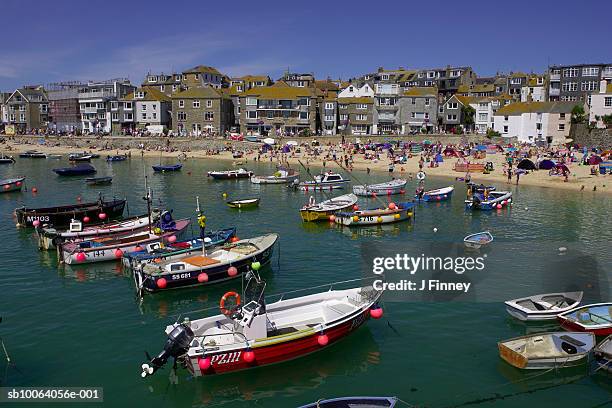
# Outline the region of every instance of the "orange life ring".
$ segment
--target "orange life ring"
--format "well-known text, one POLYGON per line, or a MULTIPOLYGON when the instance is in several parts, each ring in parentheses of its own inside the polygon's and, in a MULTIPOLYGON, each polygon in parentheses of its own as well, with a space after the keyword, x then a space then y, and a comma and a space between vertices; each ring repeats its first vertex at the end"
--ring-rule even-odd
POLYGON ((239 294, 233 291, 229 291, 224 294, 221 298, 220 303, 220 309, 223 314, 227 316, 231 315, 240 304, 241 299, 239 294), (236 299, 236 305, 234 309, 230 310, 226 309, 225 304, 225 302, 231 297, 235 297, 236 299))

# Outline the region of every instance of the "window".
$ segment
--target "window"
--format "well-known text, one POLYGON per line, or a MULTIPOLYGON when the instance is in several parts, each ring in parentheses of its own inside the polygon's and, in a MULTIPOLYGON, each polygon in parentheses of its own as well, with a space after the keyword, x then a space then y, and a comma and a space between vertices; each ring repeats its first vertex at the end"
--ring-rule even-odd
POLYGON ((447 115, 447 120, 449 121, 453 121, 457 120, 457 115, 455 114, 451 114, 447 115))
POLYGON ((362 114, 358 114, 357 116, 356 114, 356 120, 362 121, 366 121, 367 119, 367 115, 362 114))
POLYGON ((184 108, 185 106, 184 100, 179 100, 179 108, 184 108))
POLYGON ((419 72, 418 74, 418 78, 423 78, 425 74, 423 72, 419 72))
POLYGON ((213 104, 213 101, 211 100, 207 100, 206 103, 206 107, 208 108, 212 108, 213 104))
POLYGON ((436 76, 434 71, 430 71, 428 72, 427 73, 427 78, 435 78, 435 76, 436 76))
POLYGON ((444 111, 444 107, 445 106, 441 105, 439 107, 439 113, 443 113, 444 111))
POLYGON ((177 117, 179 121, 183 121, 187 120, 187 116, 186 112, 178 112, 177 117))
POLYGON ((565 113, 560 113, 559 115, 559 119, 565 119, 566 115, 565 113))
POLYGON ((142 105, 142 110, 145 111, 147 110, 147 105, 145 104, 142 105))
POLYGON ((416 112, 411 112, 411 118, 416 118, 416 112))
POLYGON ((425 106, 430 106, 430 100, 429 98, 425 98, 425 106))
POLYGON ((131 110, 132 108, 132 102, 125 102, 124 105, 124 109, 126 109, 131 110))
POLYGON ((152 119, 157 119, 157 114, 158 113, 154 112, 152 114, 152 119))
POLYGON ((565 68, 567 69, 563 69, 563 76, 566 77, 577 77, 578 75, 578 68, 565 68))
POLYGON ((119 113, 117 112, 113 112, 112 115, 112 120, 116 121, 119 120, 119 113))
POLYGON ((458 109, 458 103, 456 102, 449 102, 448 105, 448 109, 458 109))
POLYGON ((200 100, 193 100, 192 103, 193 108, 200 108, 200 100))
POLYGON ((241 85, 237 85, 236 88, 238 92, 242 92, 243 90, 243 86, 241 85))
POLYGON ((326 103, 325 104, 325 109, 331 110, 332 108, 333 110, 333 103, 328 103, 330 102, 326 103))
POLYGON ((599 70, 599 68, 597 67, 583 67, 582 70, 582 76, 598 76, 599 70))
MULTIPOLYGON (((201 125, 199 123, 195 123, 193 124, 192 125, 192 131, 197 133, 201 131, 201 125)), ((183 267, 182 269, 184 269, 184 266, 183 264, 176 264, 172 267, 180 265, 183 267)), ((173 270, 175 270, 174 267, 173 270)))
POLYGON ((21 113, 19 117, 21 122, 24 122, 25 120, 25 114, 23 113, 21 113))
POLYGON ((542 123, 536 123, 536 130, 542 130, 542 123))
POLYGON ((172 92, 175 92, 177 89, 177 85, 172 85, 172 92))
POLYGON ((565 129, 565 125, 564 123, 560 123, 559 125, 558 123, 558 130, 560 131, 564 131, 565 129))
POLYGON ((309 118, 309 113, 307 112, 299 112, 299 119, 305 120, 309 118))
POLYGON ((47 113, 48 109, 48 105, 44 104, 41 104, 40 109, 42 113, 47 113))
POLYGON ((508 133, 508 126, 504 126, 503 129, 503 133, 508 133))
POLYGON ((310 99, 308 98, 302 98, 298 100, 298 105, 303 106, 310 106, 310 99))
POLYGON ((513 78, 510 80, 510 84, 516 85, 520 85, 522 82, 522 78, 513 78))
POLYGON ((145 112, 142 112, 141 115, 141 120, 143 121, 147 119, 147 116, 145 112))
POLYGON ((97 117, 99 118, 97 119, 101 119, 103 120, 107 117, 105 117, 105 113, 98 113, 97 117))
POLYGON ((424 118, 427 119, 429 119, 429 113, 427 112, 424 113, 424 118))
POLYGON ((389 80, 389 74, 382 74, 381 77, 382 80, 389 80))
POLYGON ((348 107, 348 105, 346 104, 339 104, 339 109, 347 109, 348 107))
POLYGON ((597 81, 585 81, 581 83, 581 90, 584 91, 593 91, 597 90, 597 81))
POLYGON ((251 106, 256 106, 257 104, 257 98, 253 98, 250 97, 246 98, 246 105, 251 106))
POLYGON ((212 112, 205 112, 204 115, 204 120, 207 121, 213 121, 214 119, 214 113, 212 112))
POLYGON ((455 71, 451 71, 450 76, 451 77, 459 77, 461 75, 461 71, 459 70, 453 70, 455 71))
POLYGON ((274 117, 274 111, 270 110, 269 109, 266 113, 266 117, 269 119, 273 119, 274 117))
POLYGON ((434 81, 425 81, 424 85, 427 87, 433 86, 434 85, 434 81))
POLYGON ((411 98, 411 104, 414 105, 416 104, 416 98, 411 98))
POLYGON ((340 120, 343 121, 347 121, 348 119, 348 115, 346 114, 341 114, 340 116, 340 120))
POLYGON ((366 104, 357 104, 356 109, 367 109, 368 105, 366 104))
POLYGON ((135 98, 140 99, 144 98, 145 94, 144 92, 140 91, 139 91, 135 93, 135 98))
POLYGON ((577 91, 578 89, 578 83, 576 82, 564 82, 562 85, 562 91, 567 91, 565 92, 572 91, 577 91))
POLYGON ((257 117, 257 111, 247 111, 247 118, 252 119, 256 119, 257 117))
POLYGON ((330 122, 335 120, 335 116, 333 115, 325 115, 325 121, 326 121, 330 122))
POLYGON ((165 91, 165 86, 164 85, 160 85, 160 91, 163 92, 165 91))
POLYGON ((194 73, 194 78, 195 80, 199 80, 199 75, 197 72, 195 75, 194 73))
POLYGON ((486 113, 479 113, 479 121, 487 121, 487 118, 488 114, 486 113))
POLYGON ((508 121, 509 117, 508 116, 504 116, 504 121, 508 121))
POLYGON ((604 106, 607 107, 612 107, 612 97, 605 97, 604 100, 604 106))

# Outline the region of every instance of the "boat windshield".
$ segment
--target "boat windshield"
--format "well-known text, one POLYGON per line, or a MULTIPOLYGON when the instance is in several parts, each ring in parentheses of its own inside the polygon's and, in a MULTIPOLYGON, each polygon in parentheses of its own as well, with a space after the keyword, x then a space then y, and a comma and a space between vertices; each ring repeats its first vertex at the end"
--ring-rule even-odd
POLYGON ((247 282, 246 286, 244 290, 244 303, 245 305, 252 301, 257 302, 261 307, 261 313, 265 312, 265 299, 264 295, 266 284, 267 283, 252 271, 247 274, 247 282))

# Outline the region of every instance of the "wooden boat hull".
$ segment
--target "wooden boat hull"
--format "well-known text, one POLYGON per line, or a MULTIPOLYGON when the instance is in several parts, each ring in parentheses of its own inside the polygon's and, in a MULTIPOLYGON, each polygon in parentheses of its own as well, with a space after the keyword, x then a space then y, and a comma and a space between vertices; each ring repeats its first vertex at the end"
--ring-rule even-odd
POLYGON ((74 264, 82 264, 120 260, 124 253, 137 251, 139 247, 156 242, 167 242, 170 236, 180 237, 190 223, 189 219, 176 221, 176 230, 166 232, 160 235, 150 234, 144 235, 142 239, 135 240, 98 247, 81 248, 79 243, 70 243, 58 245, 58 260, 69 265, 74 264), (85 254, 85 260, 78 260, 78 253, 85 254), (117 254, 119 249, 122 254, 117 254))
POLYGON ((413 207, 408 208, 399 208, 395 210, 367 211, 360 211, 345 213, 339 213, 335 215, 335 223, 346 226, 363 226, 388 224, 407 220, 413 217, 413 207))
POLYGON ((563 313, 576 308, 582 299, 583 292, 561 292, 559 293, 551 293, 510 300, 505 302, 507 312, 513 317, 522 321, 536 321, 555 320, 558 314, 563 313), (559 307, 562 305, 567 305, 564 307, 559 307))
POLYGON ((258 262, 263 266, 269 264, 273 253, 274 246, 278 239, 278 235, 274 234, 275 236, 271 243, 249 256, 237 261, 229 263, 224 262, 190 271, 181 270, 174 272, 167 272, 152 274, 141 267, 133 269, 134 278, 137 288, 141 287, 147 292, 155 292, 173 289, 203 285, 208 285, 225 281, 232 279, 240 278, 243 274, 251 270, 251 263, 258 262), (206 272, 208 279, 206 282, 200 282, 198 278, 201 272, 206 272), (229 276, 228 269, 231 265, 237 269, 237 274, 233 276, 229 276), (166 285, 162 289, 157 282, 162 278, 166 280, 166 285))
POLYGON ((102 185, 111 184, 112 182, 112 177, 103 177, 99 178, 88 178, 85 180, 88 185, 102 185))
POLYGON ((340 182, 318 183, 313 183, 315 182, 309 183, 310 182, 301 183, 298 187, 299 190, 308 192, 309 191, 330 191, 336 189, 343 189, 349 181, 345 180, 340 182))
POLYGON ((222 172, 208 172, 208 176, 209 176, 216 180, 232 180, 249 178, 253 175, 253 171, 248 171, 244 172, 234 172, 230 173, 222 172))
POLYGON ((23 207, 15 210, 17 221, 17 226, 28 227, 33 227, 32 223, 37 220, 43 225, 51 225, 57 228, 61 228, 68 227, 71 221, 74 219, 82 220, 86 216, 91 219, 90 225, 100 224, 103 221, 99 219, 98 215, 102 213, 106 213, 106 220, 120 217, 123 213, 126 204, 126 200, 114 200, 89 203, 58 207, 32 209, 23 207))
POLYGON ((6 193, 11 192, 20 191, 23 189, 23 185, 25 178, 26 177, 20 177, 22 178, 18 178, 10 179, 0 180, 0 193, 6 193))
POLYGON ((598 345, 594 348, 594 356, 596 364, 603 370, 612 373, 612 336, 610 336, 605 339, 598 345))
POLYGON ((466 248, 474 249, 478 249, 489 244, 493 241, 493 237, 488 230, 483 232, 477 233, 469 235, 464 238, 464 244, 466 248))
POLYGON ((153 165, 152 167, 155 172, 168 172, 179 171, 181 170, 183 165, 181 164, 177 164, 175 165, 153 165))
POLYGON ((597 336, 607 336, 612 335, 612 303, 599 303, 588 305, 580 306, 570 311, 559 314, 557 318, 562 328, 566 330, 570 330, 580 332, 589 332, 593 333, 597 336))
POLYGON ((407 180, 400 179, 385 183, 374 184, 368 185, 359 185, 353 186, 353 193, 359 196, 369 196, 369 197, 377 195, 393 195, 405 193, 404 189, 407 183, 407 180))
POLYGON ((228 201, 227 204, 230 208, 236 208, 240 209, 249 208, 254 208, 258 206, 260 201, 259 197, 256 199, 240 200, 228 201))

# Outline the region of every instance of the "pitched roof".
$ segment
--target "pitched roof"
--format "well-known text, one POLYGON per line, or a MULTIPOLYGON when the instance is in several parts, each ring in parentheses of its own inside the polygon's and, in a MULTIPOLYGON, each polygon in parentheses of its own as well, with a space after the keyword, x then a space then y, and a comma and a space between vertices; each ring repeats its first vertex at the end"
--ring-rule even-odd
POLYGON ((435 87, 412 87, 405 91, 404 94, 406 96, 437 96, 437 88, 435 87))
MULTIPOLYGON (((465 106, 470 105, 468 104, 472 103, 474 98, 466 96, 456 94, 454 95, 453 95, 459 102, 465 106)), ((450 100, 452 97, 448 99, 450 100)))
POLYGON ((574 102, 515 102, 507 105, 499 109, 495 115, 500 116, 517 116, 526 113, 570 113, 575 106, 581 104, 574 102))
POLYGON ((231 79, 236 80, 242 80, 246 82, 255 82, 262 81, 266 82, 270 81, 270 77, 265 75, 245 75, 245 76, 234 78, 231 79))
POLYGON ((332 91, 337 91, 339 88, 335 83, 329 80, 315 80, 314 82, 314 86, 319 89, 323 90, 332 91))
POLYGON ((184 73, 188 74, 189 73, 204 73, 211 74, 222 75, 216 68, 208 66, 200 65, 197 66, 192 68, 184 71, 184 73))
POLYGON ((162 101, 167 102, 172 101, 170 97, 158 90, 152 87, 142 87, 127 95, 122 99, 127 100, 152 101, 162 101), (144 98, 135 98, 135 93, 144 91, 144 98))
POLYGON ((457 91, 457 93, 471 93, 469 92, 477 93, 494 92, 496 87, 492 84, 486 83, 483 84, 467 85, 460 85, 457 91))
POLYGON ((314 97, 313 91, 311 88, 293 87, 289 86, 281 80, 270 86, 253 88, 245 92, 244 95, 255 96, 264 99, 296 99, 302 97, 314 97))
POLYGON ((344 98, 338 98, 338 103, 341 104, 373 104, 374 102, 374 98, 370 97, 348 97, 344 98))
POLYGON ((219 98, 223 96, 216 90, 209 86, 202 87, 197 87, 191 88, 181 92, 176 93, 172 97, 172 99, 180 99, 182 98, 187 99, 206 98, 210 99, 219 98))
POLYGON ((608 83, 606 89, 606 93, 612 93, 612 83, 608 83))

